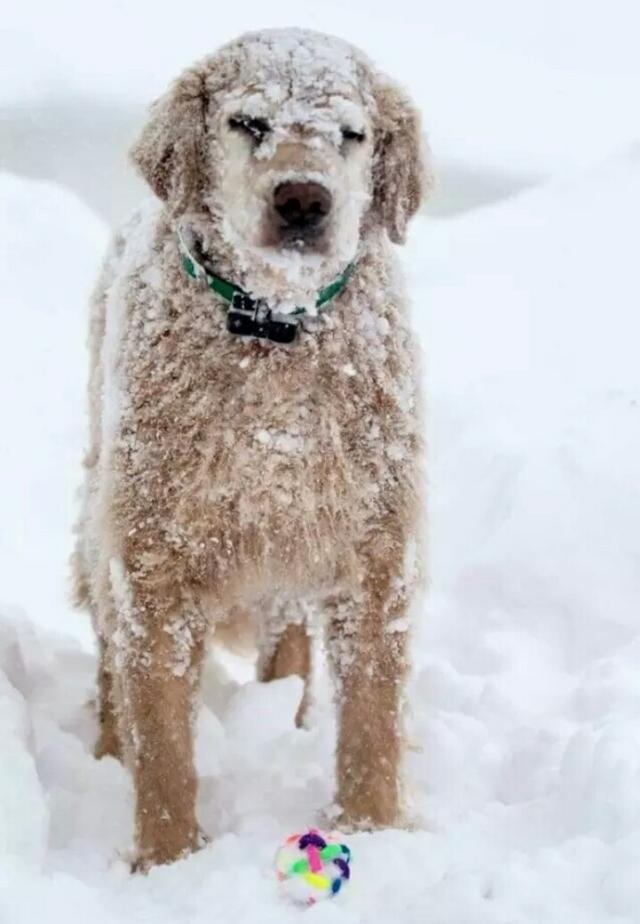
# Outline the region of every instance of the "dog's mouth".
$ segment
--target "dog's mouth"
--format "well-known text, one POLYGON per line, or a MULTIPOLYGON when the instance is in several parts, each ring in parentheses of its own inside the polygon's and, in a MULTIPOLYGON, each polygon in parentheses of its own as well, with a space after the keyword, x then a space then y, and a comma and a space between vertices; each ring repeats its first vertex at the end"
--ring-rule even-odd
POLYGON ((330 237, 327 223, 323 222, 311 227, 307 226, 284 225, 273 219, 273 216, 268 216, 264 222, 259 247, 265 251, 275 252, 283 255, 294 254, 311 256, 323 256, 329 252, 330 244, 330 237))
POLYGON ((276 228, 276 234, 279 240, 279 245, 282 250, 300 253, 312 252, 317 254, 327 252, 327 238, 325 225, 319 225, 315 227, 298 228, 289 226, 283 226, 276 228))

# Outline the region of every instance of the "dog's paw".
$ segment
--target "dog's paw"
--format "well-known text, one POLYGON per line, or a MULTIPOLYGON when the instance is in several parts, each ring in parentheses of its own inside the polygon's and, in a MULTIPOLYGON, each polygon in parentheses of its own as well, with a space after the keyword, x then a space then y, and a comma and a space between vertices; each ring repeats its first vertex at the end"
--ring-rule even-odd
POLYGON ((121 762, 123 762, 122 748, 118 736, 113 732, 109 732, 102 730, 96 742, 94 749, 94 755, 97 760, 108 756, 112 757, 121 762))
POLYGON ((131 862, 131 872, 136 873, 148 873, 153 867, 170 864, 187 858, 207 845, 211 840, 199 826, 193 836, 187 838, 187 843, 171 842, 165 841, 140 850, 131 862))
POLYGON ((155 867, 170 864, 185 859, 193 853, 200 849, 199 845, 195 844, 178 850, 167 849, 163 847, 138 853, 131 863, 131 869, 132 873, 141 873, 145 874, 155 867))
POLYGON ((345 834, 352 834, 362 832, 371 832, 388 829, 404 829, 408 826, 405 817, 397 812, 392 814, 375 812, 365 814, 357 811, 350 811, 335 803, 326 808, 321 814, 320 823, 323 828, 338 830, 345 834))
POLYGON ((334 803, 324 809, 320 814, 319 819, 319 823, 322 828, 328 830, 336 830, 346 834, 352 834, 361 831, 373 830, 373 826, 369 819, 356 819, 351 816, 339 805, 334 803))

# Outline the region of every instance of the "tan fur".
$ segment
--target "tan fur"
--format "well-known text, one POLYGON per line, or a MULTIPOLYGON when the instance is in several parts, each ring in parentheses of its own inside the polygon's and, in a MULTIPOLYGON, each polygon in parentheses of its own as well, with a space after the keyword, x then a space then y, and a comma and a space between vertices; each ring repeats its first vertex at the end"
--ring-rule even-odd
POLYGON ((262 649, 258 669, 258 677, 260 681, 266 682, 294 675, 299 676, 304 682, 304 693, 297 712, 295 721, 298 727, 303 726, 308 702, 308 684, 311 667, 311 640, 305 625, 297 623, 288 623, 284 628, 280 636, 276 639, 272 650, 262 649))
MULTIPOLYGON (((250 83, 251 51, 262 36, 244 37, 186 73, 155 106, 132 156, 160 200, 139 212, 115 241, 92 304, 90 397, 91 445, 87 456, 85 501, 74 560, 78 601, 89 605, 100 644, 100 736, 96 754, 123 755, 135 778, 138 867, 173 860, 198 846, 192 728, 202 659, 208 635, 219 625, 231 636, 250 612, 262 647, 259 671, 263 680, 309 671, 309 645, 304 615, 310 607, 325 612, 339 714, 337 797, 345 826, 391 825, 399 822, 400 702, 405 671, 408 610, 416 575, 414 552, 420 538, 420 432, 414 351, 388 239, 400 241, 424 191, 417 116, 403 94, 348 45, 335 44, 355 61, 356 82, 344 91, 360 101, 375 137, 351 174, 366 181, 352 279, 320 319, 308 318, 298 340, 289 347, 228 335, 220 299, 183 272, 176 244, 176 221, 200 230, 219 272, 247 288, 269 278, 277 295, 278 274, 256 276, 252 262, 222 233, 225 203, 218 195, 224 151, 208 112, 239 85, 250 83)), ((290 45, 297 35, 321 56, 330 40, 307 33, 283 33, 290 45)), ((332 238, 318 272, 332 270, 332 238)))

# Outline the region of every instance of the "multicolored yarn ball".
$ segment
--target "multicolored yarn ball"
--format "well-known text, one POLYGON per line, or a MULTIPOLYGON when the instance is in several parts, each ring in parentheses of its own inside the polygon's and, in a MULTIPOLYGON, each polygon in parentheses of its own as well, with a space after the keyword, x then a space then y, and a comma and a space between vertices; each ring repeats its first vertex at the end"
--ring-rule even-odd
POLYGON ((335 832, 328 834, 315 829, 309 829, 306 833, 289 835, 276 853, 276 867, 277 875, 289 896, 298 902, 310 905, 324 899, 334 897, 349 880, 351 852, 349 847, 340 841, 341 835, 335 832))

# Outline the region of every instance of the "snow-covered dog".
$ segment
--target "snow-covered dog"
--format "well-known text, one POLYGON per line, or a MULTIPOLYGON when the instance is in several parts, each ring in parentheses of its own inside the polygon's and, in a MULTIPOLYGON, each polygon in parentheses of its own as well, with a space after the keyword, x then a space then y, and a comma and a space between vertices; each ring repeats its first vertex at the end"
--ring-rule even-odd
POLYGON ((416 572, 415 552, 420 526, 419 468, 420 444, 414 349, 389 241, 402 243, 408 219, 418 210, 425 187, 417 113, 402 91, 345 42, 309 32, 287 30, 246 35, 185 72, 155 105, 131 156, 156 195, 116 237, 94 297, 91 321, 91 445, 75 566, 78 601, 89 605, 99 641, 100 735, 96 753, 123 756, 135 779, 138 864, 142 867, 173 860, 198 846, 193 757, 193 718, 206 639, 213 631, 236 635, 248 614, 258 630, 261 680, 308 672, 310 658, 306 614, 325 613, 327 645, 338 691, 337 801, 343 825, 384 826, 399 822, 400 707, 406 663, 407 614, 416 572))

